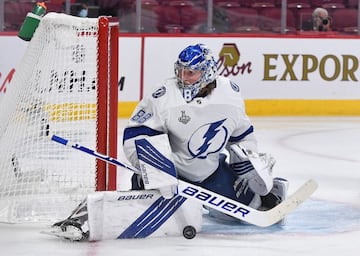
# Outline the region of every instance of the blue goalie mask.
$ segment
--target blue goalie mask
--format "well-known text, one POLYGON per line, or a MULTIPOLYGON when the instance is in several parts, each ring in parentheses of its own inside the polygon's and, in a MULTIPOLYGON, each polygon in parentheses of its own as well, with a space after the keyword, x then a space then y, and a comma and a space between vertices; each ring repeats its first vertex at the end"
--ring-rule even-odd
POLYGON ((209 48, 202 44, 188 46, 188 47, 181 51, 176 62, 175 63, 174 68, 176 79, 177 77, 178 86, 182 92, 184 99, 188 102, 192 100, 199 92, 203 87, 212 82, 217 78, 217 70, 216 63, 211 53, 209 48), (190 83, 184 79, 184 73, 186 72, 191 74, 194 73, 200 73, 197 80, 190 83))

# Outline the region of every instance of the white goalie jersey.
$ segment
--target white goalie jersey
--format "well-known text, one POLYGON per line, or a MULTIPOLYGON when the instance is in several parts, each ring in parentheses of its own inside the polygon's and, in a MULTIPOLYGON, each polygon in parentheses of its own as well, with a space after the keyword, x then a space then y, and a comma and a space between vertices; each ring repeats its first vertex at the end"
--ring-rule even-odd
POLYGON ((256 139, 253 134, 253 127, 245 111, 244 103, 239 86, 232 82, 227 78, 219 76, 216 80, 216 87, 211 94, 205 97, 196 97, 190 102, 186 102, 177 86, 176 78, 166 80, 163 84, 151 94, 146 96, 137 106, 124 132, 124 151, 128 159, 134 166, 138 166, 134 140, 142 137, 159 135, 164 133, 168 135, 175 165, 179 176, 194 182, 201 182, 212 174, 218 168, 219 154, 231 143, 246 142, 248 148, 257 151, 256 139))

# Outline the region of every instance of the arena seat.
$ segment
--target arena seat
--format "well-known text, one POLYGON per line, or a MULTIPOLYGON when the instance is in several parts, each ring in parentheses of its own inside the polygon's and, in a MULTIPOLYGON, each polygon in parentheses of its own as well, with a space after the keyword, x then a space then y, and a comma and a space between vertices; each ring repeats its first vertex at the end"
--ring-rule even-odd
POLYGON ((34 3, 32 2, 9 1, 8 1, 4 1, 4 22, 5 26, 4 30, 7 31, 18 31, 20 28, 28 12, 29 12, 33 9, 34 3))
POLYGON ((276 6, 276 0, 243 0, 242 2, 244 6, 255 8, 272 8, 276 6))
POLYGON ((160 32, 178 33, 179 32, 198 32, 203 25, 206 24, 207 17, 207 13, 205 7, 201 3, 203 2, 201 1, 174 0, 170 1, 162 1, 158 9, 157 7, 158 21, 158 28, 160 32))
POLYGON ((296 8, 292 9, 294 13, 296 22, 296 29, 302 31, 311 31, 313 30, 313 26, 312 15, 314 9, 312 8, 307 8, 295 9, 296 8))
POLYGON ((176 7, 170 6, 159 6, 155 11, 158 17, 157 24, 158 31, 163 33, 172 32, 183 32, 183 28, 181 24, 179 11, 176 7))
POLYGON ((226 14, 230 24, 230 32, 255 32, 260 31, 259 22, 259 17, 258 12, 255 8, 239 7, 233 7, 231 8, 227 8, 226 10, 226 14))
POLYGON ((345 8, 345 1, 347 0, 313 0, 312 2, 311 0, 312 6, 313 7, 322 7, 326 9, 344 8, 345 8))
POLYGON ((347 33, 358 33, 357 24, 358 26, 358 11, 357 9, 349 8, 344 8, 342 9, 337 9, 333 11, 332 16, 332 28, 337 31, 347 33))
POLYGON ((354 8, 358 8, 359 1, 357 0, 348 0, 347 3, 347 7, 354 8))
POLYGON ((238 0, 213 0, 213 4, 214 6, 223 7, 229 8, 230 7, 240 7, 241 5, 240 1, 238 0))
MULTIPOLYGON (((282 13, 281 7, 275 7, 271 8, 263 8, 259 11, 260 29, 263 31, 279 33, 281 30, 281 11, 282 13)), ((291 9, 287 9, 286 31, 288 33, 292 33, 296 31, 295 24, 295 17, 291 9)))
MULTIPOLYGON (((308 0, 287 0, 287 7, 290 8, 294 8, 298 9, 305 8, 310 8, 311 6, 311 2, 308 0)), ((281 5, 281 2, 280 3, 281 5)))
POLYGON ((159 8, 159 4, 158 1, 154 0, 142 0, 141 9, 141 30, 142 32, 151 33, 159 32, 157 27, 158 23, 159 14, 158 16, 157 9, 159 8))

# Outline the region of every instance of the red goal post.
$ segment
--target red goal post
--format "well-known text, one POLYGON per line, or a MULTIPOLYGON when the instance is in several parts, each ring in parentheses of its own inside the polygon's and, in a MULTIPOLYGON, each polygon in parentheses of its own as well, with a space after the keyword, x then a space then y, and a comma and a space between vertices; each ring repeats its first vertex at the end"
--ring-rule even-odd
POLYGON ((83 18, 57 13, 48 13, 42 19, 28 46, 24 55, 0 104, 0 222, 52 221, 67 217, 71 211, 87 194, 95 191, 116 190, 116 167, 76 152, 68 148, 57 145, 49 139, 49 135, 56 134, 95 149, 99 152, 117 158, 118 74, 118 41, 119 23, 115 17, 83 18))
MULTIPOLYGON (((99 115, 98 116, 97 129, 98 136, 97 152, 116 158, 117 156, 117 134, 118 128, 117 124, 118 110, 118 48, 119 26, 118 19, 116 18, 100 17, 98 24, 99 28, 98 37, 98 99, 97 103, 99 115)), ((111 190, 116 190, 116 167, 98 159, 96 160, 97 170, 97 183, 96 190, 98 191, 111 190)))

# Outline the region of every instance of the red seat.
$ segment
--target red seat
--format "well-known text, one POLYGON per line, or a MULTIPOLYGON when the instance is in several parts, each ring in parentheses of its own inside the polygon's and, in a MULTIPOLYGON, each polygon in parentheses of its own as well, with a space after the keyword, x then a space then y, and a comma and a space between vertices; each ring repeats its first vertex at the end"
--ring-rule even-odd
POLYGON ((142 0, 142 4, 143 8, 145 6, 157 6, 159 5, 158 1, 154 0, 142 0))
POLYGON ((142 0, 141 11, 141 28, 142 32, 152 33, 153 32, 158 32, 158 27, 157 29, 158 23, 158 15, 157 11, 159 7, 159 3, 155 0, 142 0))
POLYGON ((122 8, 127 9, 132 7, 135 6, 135 1, 131 0, 98 0, 98 4, 100 8, 104 9, 117 8, 122 8))
POLYGON ((259 23, 259 17, 258 12, 255 8, 239 7, 233 7, 227 9, 226 14, 228 18, 230 25, 230 31, 233 32, 256 32, 260 30, 259 23))
POLYGON ((351 8, 357 8, 358 6, 358 0, 348 0, 347 2, 347 6, 351 8))
POLYGON ((276 6, 276 0, 242 0, 243 5, 248 7, 257 8, 272 8, 276 6))
POLYGON ((296 21, 296 28, 297 30, 306 31, 312 31, 313 29, 313 21, 312 14, 314 9, 312 8, 302 8, 300 9, 294 9, 293 8, 296 21))
POLYGON ((141 0, 141 22, 140 27, 137 27, 136 2, 132 0, 99 0, 99 4, 100 8, 97 13, 99 15, 108 15, 115 16, 119 17, 120 27, 121 31, 132 32, 137 32, 139 31, 147 33, 159 33, 158 26, 159 20, 158 10, 157 10, 160 6, 159 1, 155 0, 141 0))
POLYGON ((207 19, 207 13, 205 8, 198 6, 194 6, 190 4, 187 4, 183 1, 178 1, 178 5, 174 5, 175 0, 173 3, 169 3, 165 6, 161 6, 157 9, 158 19, 159 19, 158 26, 160 32, 185 32, 189 31, 194 32, 199 29, 196 28, 206 23, 207 19))
POLYGON ((213 0, 213 5, 219 7, 227 7, 225 8, 234 7, 240 7, 241 5, 240 1, 238 0, 213 0))
POLYGON ((158 6, 160 7, 156 9, 156 11, 158 18, 157 27, 159 31, 164 33, 169 32, 181 32, 184 30, 183 29, 180 23, 180 15, 179 11, 176 7, 170 6, 158 6))
POLYGON ((337 9, 333 11, 332 16, 332 26, 333 30, 336 30, 340 32, 351 33, 357 33, 358 31, 357 24, 358 26, 358 10, 356 9, 345 8, 343 9, 337 9))
POLYGON ((59 13, 64 12, 64 6, 65 5, 54 2, 46 2, 47 10, 47 12, 55 12, 59 13))
MULTIPOLYGON (((98 0, 99 11, 99 15, 112 16, 114 17, 119 16, 120 20, 124 15, 131 15, 131 12, 135 12, 135 2, 131 0, 121 0, 123 1, 117 0, 98 0)), ((122 26, 120 25, 120 27, 124 27, 122 26)))
MULTIPOLYGON (((262 31, 274 32, 278 33, 281 32, 281 11, 282 13, 281 7, 275 7, 273 8, 262 8, 259 14, 260 27, 262 31)), ((295 24, 295 17, 291 9, 287 9, 286 31, 288 33, 292 33, 296 31, 295 24)))
POLYGON ((157 10, 160 6, 157 0, 142 0, 141 5, 141 22, 140 27, 137 27, 137 23, 136 8, 135 1, 128 0, 122 1, 127 4, 117 6, 119 0, 109 0, 106 1, 102 0, 100 8, 97 14, 100 15, 110 15, 119 17, 120 27, 121 31, 132 32, 140 32, 139 31, 146 33, 159 33, 158 26, 159 20, 158 10, 157 10), (108 7, 114 4, 116 5, 112 8, 108 7))
POLYGON ((161 4, 164 5, 180 7, 191 6, 200 5, 199 1, 183 0, 164 0, 166 1, 162 1, 161 4))
POLYGON ((287 0, 287 6, 289 10, 290 8, 295 17, 295 26, 297 30, 307 30, 312 29, 312 18, 311 18, 314 8, 311 7, 311 1, 307 0, 287 0), (310 14, 310 19, 309 16, 309 12, 310 14))
MULTIPOLYGON (((5 1, 4 4, 4 16, 5 30, 10 31, 15 31, 19 30, 25 19, 28 12, 31 12, 34 7, 36 3, 34 1, 28 0, 24 0, 22 1, 5 1)), ((63 12, 63 5, 56 2, 47 2, 46 4, 47 8, 47 12, 63 12)))
POLYGON ((193 27, 198 27, 202 25, 207 23, 207 13, 206 9, 203 8, 198 6, 185 6, 181 8, 180 9, 180 16, 181 24, 184 28, 185 33, 186 32, 190 30, 192 31, 197 30, 193 27))
POLYGON ((311 2, 308 0, 287 0, 287 7, 290 8, 298 8, 296 9, 305 8, 310 8, 311 6, 311 2))
POLYGON ((8 31, 18 31, 20 28, 28 12, 31 12, 34 6, 34 2, 27 2, 9 1, 5 1, 4 4, 4 16, 5 30, 8 31))
POLYGON ((326 9, 343 8, 345 8, 345 1, 347 0, 313 0, 312 3, 312 7, 322 7, 326 9))
MULTIPOLYGON (((65 0, 49 0, 51 1, 46 1, 45 0, 46 4, 50 2, 53 4, 62 5, 66 4, 65 3, 65 0)), ((70 0, 70 2, 71 4, 76 3, 76 0, 70 0)), ((33 1, 34 3, 37 1, 33 1)))

